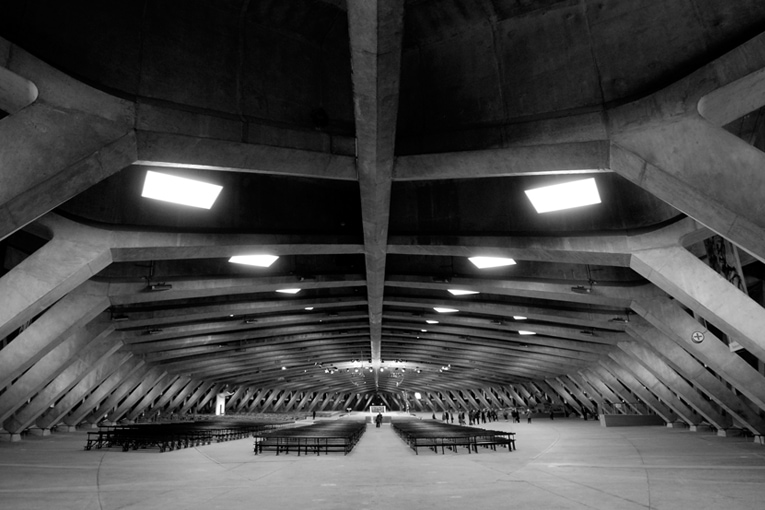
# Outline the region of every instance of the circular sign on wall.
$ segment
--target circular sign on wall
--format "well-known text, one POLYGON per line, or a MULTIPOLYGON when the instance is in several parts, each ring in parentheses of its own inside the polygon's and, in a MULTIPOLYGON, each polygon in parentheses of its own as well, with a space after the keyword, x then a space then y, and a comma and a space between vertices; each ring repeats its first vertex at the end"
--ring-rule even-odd
POLYGON ((704 334, 703 333, 698 331, 694 331, 691 336, 691 340, 695 343, 699 343, 703 342, 704 338, 704 334))

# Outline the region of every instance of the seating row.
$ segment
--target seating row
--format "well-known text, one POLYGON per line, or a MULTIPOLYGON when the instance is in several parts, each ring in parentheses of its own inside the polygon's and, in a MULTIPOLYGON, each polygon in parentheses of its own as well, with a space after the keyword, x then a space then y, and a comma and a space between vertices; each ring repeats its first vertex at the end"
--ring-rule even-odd
POLYGON ((509 452, 516 449, 514 432, 497 431, 449 424, 436 421, 429 421, 407 419, 403 420, 393 420, 392 425, 395 432, 418 454, 418 448, 426 447, 437 453, 440 449, 444 455, 446 448, 458 454, 458 447, 465 447, 469 453, 478 453, 479 446, 496 451, 497 446, 507 448, 509 452))
POLYGON ((262 432, 254 435, 254 451, 256 455, 266 451, 275 451, 277 456, 281 453, 288 454, 292 451, 299 455, 312 453, 316 454, 340 451, 347 455, 353 448, 366 430, 366 421, 324 421, 301 427, 262 432))
POLYGON ((235 422, 231 421, 204 421, 196 422, 103 426, 97 431, 89 432, 85 450, 97 449, 113 447, 121 447, 123 451, 157 447, 161 452, 242 438, 252 434, 284 426, 277 423, 261 423, 250 421, 235 422))

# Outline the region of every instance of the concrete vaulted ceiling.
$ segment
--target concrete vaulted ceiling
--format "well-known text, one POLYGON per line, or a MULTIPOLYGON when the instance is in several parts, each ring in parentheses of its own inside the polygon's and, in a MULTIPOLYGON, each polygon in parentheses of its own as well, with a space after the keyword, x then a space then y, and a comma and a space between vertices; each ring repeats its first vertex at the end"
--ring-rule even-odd
POLYGON ((109 355, 139 360, 159 373, 214 384, 213 389, 267 388, 295 392, 392 395, 417 391, 460 391, 547 380, 555 392, 558 378, 582 372, 607 385, 606 367, 643 354, 623 347, 651 334, 672 335, 660 313, 693 312, 762 360, 765 345, 755 332, 765 319, 754 301, 746 324, 711 296, 728 295, 727 281, 707 288, 693 283, 715 278, 700 242, 716 233, 738 245, 748 282, 761 280, 765 248, 762 106, 765 102, 765 4, 757 0, 619 1, 481 1, 391 0, 230 2, 6 2, 0 20, 0 140, 0 235, 5 256, 0 333, 5 340, 5 388, 77 330, 118 346, 109 355), (221 196, 210 210, 190 209, 141 198, 140 190, 148 168, 223 185, 221 196), (536 214, 523 190, 593 176, 603 203, 556 213, 536 214), (281 256, 269 269, 229 264, 229 256, 263 252, 281 256), (512 256, 517 265, 478 270, 468 256, 512 256), (448 289, 472 290, 477 294, 453 296, 448 289), (456 313, 438 313, 433 307, 455 308, 456 313), (295 295, 275 291, 300 287, 295 295))

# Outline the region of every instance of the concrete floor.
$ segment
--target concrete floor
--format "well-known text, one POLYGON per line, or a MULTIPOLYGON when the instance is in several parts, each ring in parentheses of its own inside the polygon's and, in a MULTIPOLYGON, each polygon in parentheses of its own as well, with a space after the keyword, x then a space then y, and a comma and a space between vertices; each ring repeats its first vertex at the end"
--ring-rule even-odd
POLYGON ((266 454, 255 457, 248 439, 164 453, 153 450, 123 452, 115 449, 84 451, 85 432, 62 433, 42 438, 31 437, 17 443, 0 443, 0 510, 54 509, 99 510, 134 509, 235 509, 242 508, 289 509, 448 509, 452 508, 587 509, 726 510, 763 508, 765 497, 765 449, 742 438, 722 438, 715 435, 661 427, 601 428, 596 421, 564 420, 536 420, 531 424, 491 423, 486 428, 517 431, 518 450, 440 455, 424 449, 417 457, 385 423, 379 430, 371 424, 351 455, 333 454, 322 457, 266 454))

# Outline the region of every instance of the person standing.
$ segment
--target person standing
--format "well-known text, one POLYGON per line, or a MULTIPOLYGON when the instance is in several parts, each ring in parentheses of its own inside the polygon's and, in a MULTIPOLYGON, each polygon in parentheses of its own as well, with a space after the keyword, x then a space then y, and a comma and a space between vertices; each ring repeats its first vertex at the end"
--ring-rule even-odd
POLYGON ((527 409, 526 413, 527 423, 531 424, 532 422, 532 414, 530 409, 527 409))
POLYGON ((381 424, 383 421, 383 417, 381 413, 378 413, 376 417, 375 418, 376 428, 380 428, 381 424))

